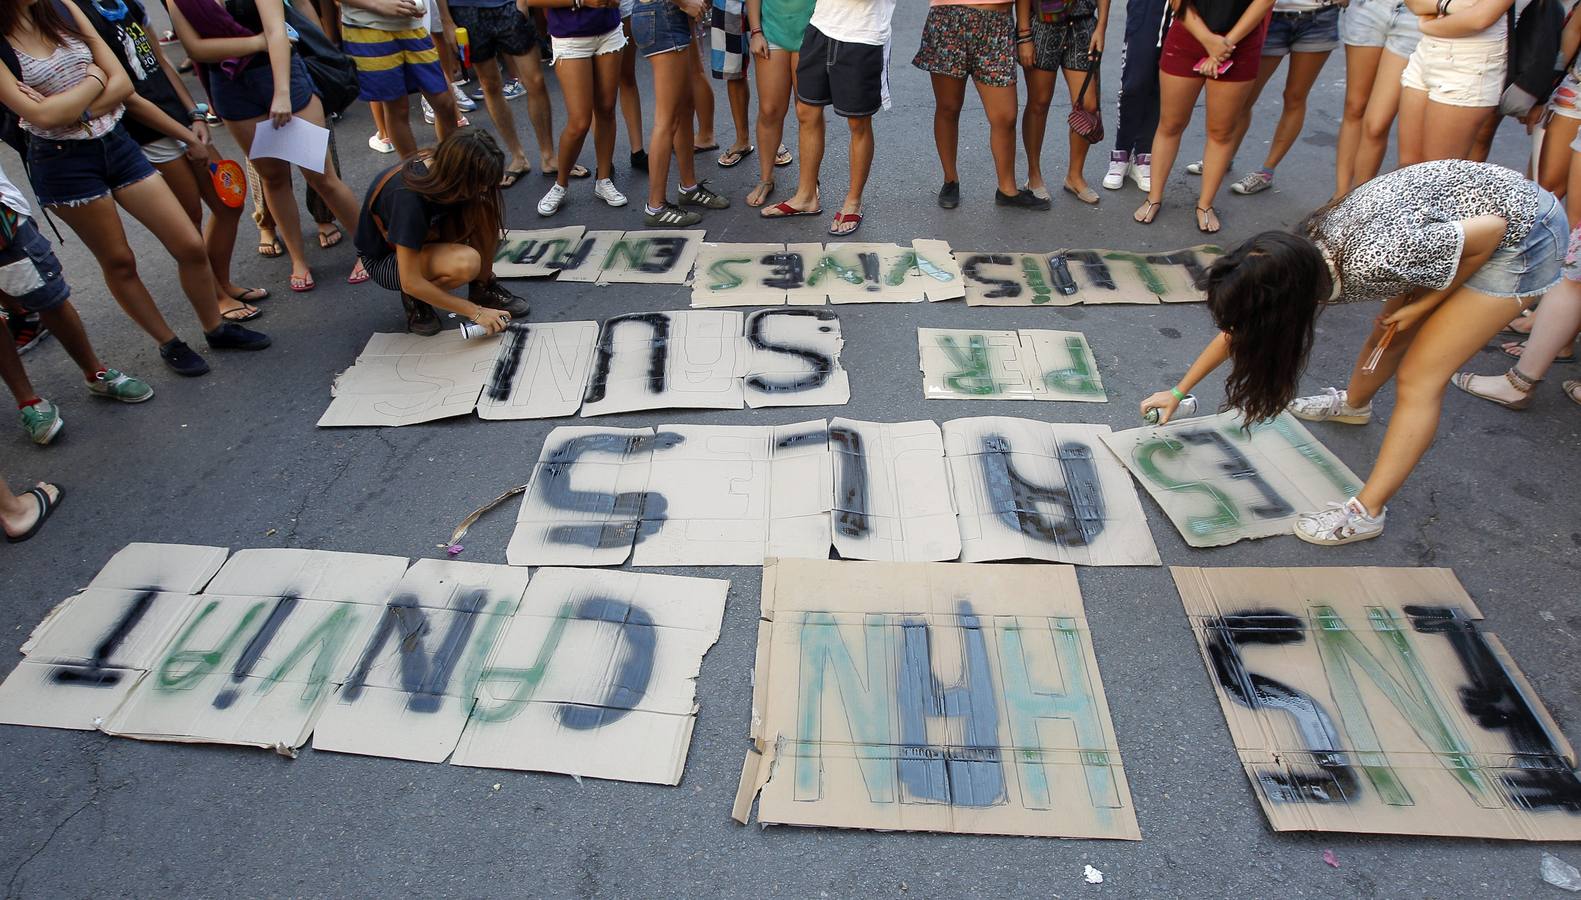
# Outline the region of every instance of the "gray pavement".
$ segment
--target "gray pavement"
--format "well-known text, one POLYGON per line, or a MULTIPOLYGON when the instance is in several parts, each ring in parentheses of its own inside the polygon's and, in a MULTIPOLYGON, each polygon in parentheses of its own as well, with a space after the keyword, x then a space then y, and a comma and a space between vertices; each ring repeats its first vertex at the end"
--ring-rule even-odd
MULTIPOLYGON (((144 743, 76 732, 0 727, 0 877, 9 896, 438 895, 658 896, 719 894, 964 896, 1559 897, 1538 878, 1539 847, 1518 843, 1270 832, 1244 776, 1166 568, 1082 569, 1078 574, 1143 836, 1139 844, 735 826, 728 815, 746 745, 760 569, 676 569, 732 581, 722 637, 702 665, 699 722, 682 785, 668 788, 304 752, 294 761, 246 749, 144 743), (1101 887, 1081 883, 1086 862, 1106 873, 1101 887)), ((266 354, 210 356, 215 372, 198 380, 177 379, 107 297, 95 265, 73 237, 60 249, 85 319, 106 360, 151 380, 159 396, 144 407, 113 407, 80 394, 73 371, 54 341, 25 358, 39 389, 64 405, 67 432, 48 450, 0 428, 0 459, 11 479, 58 479, 69 491, 63 510, 35 542, 1 550, 0 644, 15 649, 49 608, 82 584, 129 540, 314 548, 426 556, 474 506, 527 477, 544 435, 558 423, 455 420, 399 429, 315 430, 331 382, 373 333, 402 327, 398 303, 372 286, 346 287, 350 245, 316 255, 319 290, 299 297, 286 290, 287 262, 257 259, 245 227, 237 280, 275 291, 258 325, 277 341, 266 354)), ((1546 382, 1532 411, 1520 415, 1450 392, 1438 443, 1395 501, 1382 539, 1333 551, 1278 537, 1207 551, 1189 549, 1149 499, 1142 500, 1166 565, 1452 565, 1562 726, 1581 738, 1581 614, 1574 589, 1581 564, 1581 493, 1573 476, 1581 414, 1546 382)), ((779 424, 830 414, 887 421, 1005 413, 1131 427, 1138 398, 1178 377, 1213 330, 1201 306, 976 310, 957 303, 840 308, 853 396, 845 408, 635 413, 607 424, 779 424), (1111 402, 1059 405, 922 401, 914 327, 1079 328, 1093 344, 1111 402)), ((1169 202, 1151 229, 1130 222, 1137 191, 1105 192, 1097 210, 1058 194, 1051 214, 994 209, 985 122, 974 99, 963 118, 963 207, 938 211, 928 78, 910 66, 925 9, 913 2, 896 14, 892 109, 877 119, 878 157, 862 239, 942 238, 963 249, 1026 249, 1072 245, 1161 250, 1196 243, 1187 175, 1171 177, 1169 202)), ((1226 242, 1294 222, 1329 195, 1342 94, 1342 59, 1334 58, 1314 94, 1307 128, 1270 194, 1220 198, 1226 242)), ((537 319, 584 319, 687 305, 686 288, 528 283, 537 319)), ((699 165, 737 204, 705 222, 715 240, 822 240, 826 220, 764 224, 740 201, 755 179, 754 166, 718 171, 709 157, 699 165)), ((1317 390, 1343 378, 1374 309, 1342 306, 1324 313, 1305 388, 1317 390)), ((180 334, 200 338, 167 256, 132 225, 143 274, 180 334)), ((633 228, 644 184, 619 167, 619 184, 634 200, 628 211, 605 210, 581 181, 556 223, 633 228)), ((361 108, 339 126, 346 178, 359 191, 387 161, 362 147, 370 122, 361 108)), ((1360 473, 1368 470, 1383 431, 1373 428, 1316 427, 1317 436, 1360 473)), ((512 515, 504 509, 472 529, 464 559, 502 563, 512 515)), ((512 226, 533 228, 544 179, 533 174, 509 195, 512 226)), ((1241 161, 1255 162, 1271 132, 1282 78, 1271 85, 1241 161)), ((837 125, 823 174, 828 199, 845 188, 843 140, 837 125)), ((1046 157, 1052 178, 1064 168, 1063 101, 1057 102, 1046 157)), ((1506 127, 1494 159, 1517 164, 1525 137, 1506 127)), ((1105 76, 1117 85, 1122 12, 1116 9, 1105 76)), ((1504 361, 1490 350, 1473 361, 1479 372, 1501 372, 1504 361)), ((1107 147, 1095 151, 1086 171, 1096 184, 1107 147)), ((1220 396, 1217 378, 1198 391, 1211 404, 1220 396)), ((1201 147, 1200 115, 1184 146, 1201 147)), ((1546 848, 1581 864, 1581 849, 1546 848)), ((731 138, 720 90, 721 141, 731 138)))

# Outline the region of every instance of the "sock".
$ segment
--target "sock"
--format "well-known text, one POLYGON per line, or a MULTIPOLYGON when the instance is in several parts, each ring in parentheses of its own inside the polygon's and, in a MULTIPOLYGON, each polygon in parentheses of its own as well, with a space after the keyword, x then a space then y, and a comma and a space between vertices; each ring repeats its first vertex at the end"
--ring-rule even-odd
POLYGON ((656 214, 663 210, 664 206, 655 207, 645 204, 645 211, 649 214, 656 214))
POLYGON ((33 398, 21 402, 17 405, 19 410, 25 409, 36 404, 43 402, 42 398, 35 396, 33 398))
POLYGON ((701 185, 680 185, 679 188, 682 193, 689 193, 694 191, 701 185))
POLYGON ((94 382, 100 379, 101 376, 106 376, 108 371, 107 367, 101 367, 88 379, 90 382, 94 382))
POLYGON ((1261 174, 1265 175, 1270 179, 1274 178, 1275 172, 1273 168, 1266 166, 1260 169, 1261 174))

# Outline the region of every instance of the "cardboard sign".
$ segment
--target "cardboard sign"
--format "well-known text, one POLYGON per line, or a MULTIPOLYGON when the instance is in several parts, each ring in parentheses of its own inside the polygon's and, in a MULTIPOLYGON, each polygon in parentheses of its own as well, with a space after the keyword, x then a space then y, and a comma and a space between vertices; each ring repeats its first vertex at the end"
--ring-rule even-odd
POLYGON ((891 243, 767 244, 706 243, 698 257, 697 276, 693 281, 692 307, 697 308, 755 305, 944 301, 965 297, 964 282, 946 241, 915 240, 909 248, 891 243))
POLYGON ((1297 569, 1177 568, 1172 571, 1244 768, 1273 829, 1560 841, 1581 841, 1581 786, 1574 751, 1498 639, 1481 628, 1482 615, 1449 569, 1325 568, 1297 569))
POLYGON ((1224 250, 1212 245, 1201 245, 1169 253, 1153 254, 1107 250, 1059 250, 1043 252, 979 251, 955 251, 964 281, 966 302, 973 306, 1061 306, 1074 304, 1188 302, 1200 301, 1204 298, 1195 285, 1207 267, 1224 250))
POLYGON ((1091 349, 1081 332, 1042 330, 998 331, 918 328, 919 359, 924 379, 924 397, 933 399, 1057 400, 1087 402, 1106 402, 1106 396, 1091 349))
POLYGON ((511 323, 501 335, 464 341, 456 329, 431 338, 376 333, 354 365, 336 379, 331 403, 318 426, 399 426, 476 412, 483 419, 538 419, 573 415, 591 416, 650 409, 842 405, 850 399, 849 379, 839 360, 843 341, 837 316, 830 310, 768 309, 747 314, 730 310, 697 310, 625 314, 603 322, 511 323))
POLYGON ((1101 443, 1110 430, 1107 426, 1049 423, 1007 416, 955 419, 944 424, 943 435, 959 517, 962 562, 1019 559, 1038 559, 1087 565, 1160 565, 1160 559, 1128 472, 1101 443))
POLYGON ((23 647, 25 658, 0 687, 0 723, 84 729, 150 740, 258 746, 291 756, 312 736, 315 749, 402 759, 558 772, 674 785, 681 777, 696 709, 694 682, 703 656, 718 636, 728 581, 545 568, 530 584, 526 570, 496 565, 382 556, 287 549, 241 551, 224 564, 225 549, 138 543, 117 554, 91 586, 53 610, 23 647))
POLYGON ((871 829, 1140 840, 1140 836, 1073 569, 1059 565, 1001 567, 780 559, 765 564, 753 697, 751 740, 732 816, 744 825, 757 797, 759 822, 871 829))
POLYGON ((831 545, 845 558, 908 561, 1039 559, 1093 565, 1158 565, 1158 556, 1129 476, 1099 442, 1109 431, 1103 426, 1056 425, 1024 419, 986 418, 947 422, 943 432, 933 421, 880 423, 841 419, 772 427, 672 425, 651 429, 560 427, 549 433, 522 502, 506 557, 512 565, 740 565, 757 565, 773 555, 825 558, 831 545))
POLYGON ((1219 546, 1246 539, 1289 534, 1298 515, 1320 509, 1326 502, 1343 500, 1358 493, 1362 481, 1288 413, 1246 429, 1239 414, 1227 412, 1215 416, 1192 418, 1105 435, 1103 439, 1164 510, 1189 545, 1199 547, 1219 546))
POLYGON ((609 283, 685 283, 706 233, 701 230, 588 231, 580 225, 561 228, 507 231, 495 255, 493 273, 498 278, 558 277, 561 281, 609 283))
POLYGON ((529 230, 508 230, 496 251, 493 263, 493 274, 500 278, 548 277, 557 274, 563 269, 579 267, 587 257, 583 237, 586 230, 583 226, 568 226, 560 228, 529 230))

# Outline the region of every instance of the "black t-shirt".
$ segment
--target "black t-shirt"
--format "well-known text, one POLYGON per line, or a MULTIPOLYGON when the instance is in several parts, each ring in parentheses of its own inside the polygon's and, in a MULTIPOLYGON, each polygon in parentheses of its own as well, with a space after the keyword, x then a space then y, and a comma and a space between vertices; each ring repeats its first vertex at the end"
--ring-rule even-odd
POLYGON ((360 215, 354 243, 360 255, 374 259, 394 253, 397 246, 418 250, 431 241, 430 234, 437 231, 440 224, 456 212, 454 206, 436 203, 407 188, 406 173, 426 171, 424 162, 414 159, 404 163, 408 168, 393 177, 379 190, 378 186, 388 169, 375 178, 360 215), (382 235, 373 220, 375 211, 384 224, 388 237, 382 235))
MULTIPOLYGON (((136 93, 153 103, 179 123, 187 124, 188 110, 179 98, 159 63, 153 48, 154 37, 148 32, 148 18, 140 0, 76 0, 77 4, 127 72, 136 93), (118 20, 112 20, 105 13, 115 14, 124 4, 125 12, 118 20)), ((123 121, 129 133, 140 145, 154 142, 166 136, 130 116, 126 116, 123 121)))
POLYGON ((1188 0, 1189 4, 1194 7, 1210 31, 1219 35, 1226 35, 1250 6, 1252 0, 1188 0))

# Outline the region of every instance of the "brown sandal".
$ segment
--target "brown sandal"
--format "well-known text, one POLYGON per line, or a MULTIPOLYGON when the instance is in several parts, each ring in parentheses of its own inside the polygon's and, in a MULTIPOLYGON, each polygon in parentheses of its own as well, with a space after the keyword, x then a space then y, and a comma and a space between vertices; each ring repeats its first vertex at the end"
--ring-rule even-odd
POLYGON ((1567 397, 1576 404, 1581 405, 1581 379, 1571 379, 1563 382, 1562 387, 1567 397))
POLYGON ((1524 410, 1529 407, 1532 401, 1534 388, 1542 379, 1531 379, 1519 372, 1516 367, 1511 367, 1504 375, 1509 384, 1523 396, 1516 400, 1506 400, 1478 390, 1472 386, 1472 379, 1478 377, 1472 372, 1459 372, 1450 380, 1453 385, 1471 395, 1513 410, 1524 410))

